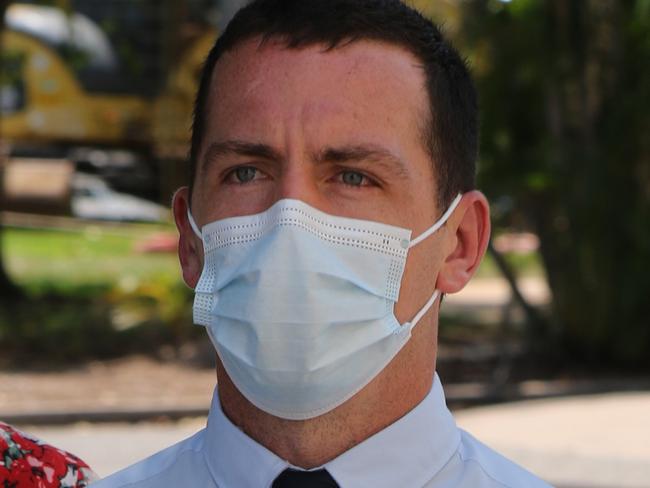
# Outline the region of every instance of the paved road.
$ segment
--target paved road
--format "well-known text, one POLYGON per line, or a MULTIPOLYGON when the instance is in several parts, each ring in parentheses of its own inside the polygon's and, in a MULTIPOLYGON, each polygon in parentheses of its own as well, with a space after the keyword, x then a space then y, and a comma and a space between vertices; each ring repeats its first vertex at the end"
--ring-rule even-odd
MULTIPOLYGON (((568 488, 650 488, 650 392, 631 392, 555 399, 539 400, 468 409, 455 412, 459 425, 502 453, 559 487, 568 488)), ((110 424, 80 424, 64 427, 22 427, 27 430, 82 457, 103 477, 110 473, 190 435, 203 427, 205 419, 195 418, 172 423, 110 424)))
POLYGON ((102 423, 98 424, 82 423, 66 426, 39 427, 18 426, 23 430, 59 447, 74 453, 88 463, 99 476, 103 477, 146 457, 191 435, 204 427, 205 419, 195 418, 172 422, 150 422, 133 424, 123 423, 102 423))
POLYGON ((455 413, 458 424, 503 454, 558 485, 567 487, 650 488, 650 392, 629 392, 531 401, 469 409, 455 413))

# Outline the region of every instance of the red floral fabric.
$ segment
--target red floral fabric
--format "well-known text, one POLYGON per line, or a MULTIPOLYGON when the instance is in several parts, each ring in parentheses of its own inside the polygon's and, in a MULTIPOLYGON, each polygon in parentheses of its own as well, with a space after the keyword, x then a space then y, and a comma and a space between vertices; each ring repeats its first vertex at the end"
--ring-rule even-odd
POLYGON ((0 488, 84 488, 97 478, 87 464, 72 454, 47 444, 15 429, 0 421, 0 488))

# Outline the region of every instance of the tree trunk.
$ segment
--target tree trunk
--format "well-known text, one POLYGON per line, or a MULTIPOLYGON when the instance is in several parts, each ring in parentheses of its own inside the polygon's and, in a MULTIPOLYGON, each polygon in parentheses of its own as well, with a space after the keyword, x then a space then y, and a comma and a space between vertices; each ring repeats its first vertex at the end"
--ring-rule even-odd
POLYGON ((547 3, 549 24, 548 41, 555 58, 550 66, 546 94, 548 129, 552 148, 548 163, 558 182, 538 201, 532 212, 540 238, 542 255, 553 294, 555 322, 561 325, 562 340, 571 356, 596 363, 640 361, 650 348, 648 326, 647 273, 638 266, 650 256, 650 248, 636 222, 648 222, 648 203, 644 201, 635 168, 643 165, 638 139, 646 136, 634 115, 645 110, 644 106, 624 105, 634 92, 634 56, 624 57, 629 19, 633 12, 626 12, 622 3, 615 0, 581 1, 555 0, 547 3))
POLYGON ((464 35, 474 44, 473 60, 482 101, 482 162, 481 184, 491 196, 514 196, 511 214, 532 223, 540 239, 541 254, 553 298, 549 352, 557 345, 567 359, 601 365, 650 364, 649 290, 650 236, 650 106, 650 43, 650 4, 644 0, 533 0, 526 2, 495 2, 476 0, 464 3, 464 35))

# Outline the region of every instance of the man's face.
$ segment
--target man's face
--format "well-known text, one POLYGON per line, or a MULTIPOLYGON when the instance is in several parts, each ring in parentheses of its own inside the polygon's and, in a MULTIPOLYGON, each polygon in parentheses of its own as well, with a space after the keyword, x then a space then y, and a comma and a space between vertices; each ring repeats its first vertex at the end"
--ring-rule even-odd
MULTIPOLYGON (((192 200, 192 211, 199 226, 219 219, 262 212, 282 198, 298 199, 330 214, 380 222, 411 229, 415 237, 438 219, 436 184, 432 163, 424 142, 423 129, 427 121, 429 106, 424 74, 417 59, 405 49, 385 43, 361 40, 326 52, 322 45, 289 50, 280 42, 269 42, 260 47, 258 39, 241 44, 219 60, 213 78, 192 200)), ((396 314, 401 323, 410 320, 433 292, 441 259, 439 240, 443 230, 410 251, 396 314)))

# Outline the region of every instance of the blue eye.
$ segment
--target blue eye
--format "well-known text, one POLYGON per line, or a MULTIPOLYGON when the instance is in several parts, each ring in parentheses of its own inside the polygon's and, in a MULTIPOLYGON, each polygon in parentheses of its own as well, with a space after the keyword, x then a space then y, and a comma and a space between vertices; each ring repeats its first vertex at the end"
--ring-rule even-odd
POLYGON ((360 186, 363 184, 365 177, 363 174, 357 172, 351 171, 344 171, 341 175, 342 180, 346 185, 355 186, 360 186))
POLYGON ((234 174, 235 177, 238 183, 247 183, 254 180, 257 173, 257 169, 253 167, 247 166, 243 166, 245 167, 240 167, 235 169, 234 174))

